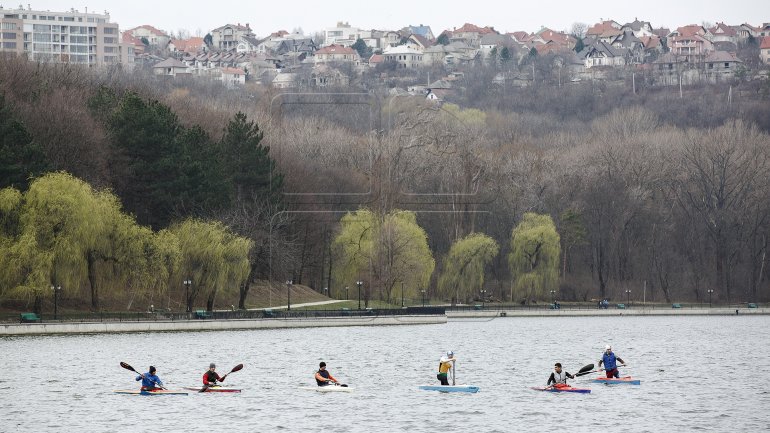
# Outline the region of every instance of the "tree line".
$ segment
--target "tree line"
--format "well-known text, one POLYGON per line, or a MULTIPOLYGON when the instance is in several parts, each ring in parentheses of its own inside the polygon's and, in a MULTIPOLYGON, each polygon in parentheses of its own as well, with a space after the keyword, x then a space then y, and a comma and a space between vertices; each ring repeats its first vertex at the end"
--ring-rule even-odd
POLYGON ((682 99, 644 88, 633 98, 614 88, 591 85, 521 89, 484 89, 485 97, 468 104, 439 106, 413 98, 393 97, 373 92, 357 97, 336 94, 278 95, 269 89, 222 90, 204 83, 159 81, 119 71, 101 72, 15 60, 0 63, 0 88, 5 96, 0 114, 0 128, 7 132, 0 159, 4 174, 2 181, 24 195, 30 181, 49 171, 67 171, 98 189, 109 188, 139 225, 158 233, 190 217, 223 224, 236 235, 250 240, 248 283, 259 279, 290 280, 336 294, 362 280, 367 298, 395 299, 400 295, 462 301, 477 297, 482 290, 497 299, 516 302, 547 298, 553 289, 560 299, 620 298, 627 289, 649 300, 701 300, 711 288, 716 299, 740 301, 768 298, 767 242, 769 201, 768 134, 750 113, 768 104, 761 96, 736 98, 728 108, 718 85, 682 99), (526 259, 530 247, 513 245, 514 231, 538 216, 550 218, 554 228, 542 257, 526 259), (524 279, 528 265, 549 263, 524 279), (17 165, 24 158, 3 158, 10 153, 29 155, 23 168, 17 165))

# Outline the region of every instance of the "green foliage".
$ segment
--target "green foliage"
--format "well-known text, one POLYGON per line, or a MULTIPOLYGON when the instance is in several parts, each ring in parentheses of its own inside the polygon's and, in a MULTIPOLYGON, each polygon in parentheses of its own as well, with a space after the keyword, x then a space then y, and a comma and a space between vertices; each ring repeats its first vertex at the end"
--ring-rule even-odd
POLYGON ((578 53, 584 49, 585 45, 582 38, 578 37, 577 35, 573 35, 574 38, 575 36, 576 41, 574 49, 574 51, 578 53))
POLYGON ((213 44, 213 38, 211 34, 209 33, 208 33, 204 36, 203 41, 207 46, 211 48, 213 44))
POLYGON ((449 103, 442 104, 442 110, 450 115, 453 119, 461 122, 465 126, 484 127, 486 122, 486 113, 478 109, 472 108, 462 109, 457 105, 449 103))
POLYGON ((220 145, 220 153, 224 161, 224 174, 228 179, 228 183, 235 189, 234 194, 237 199, 267 198, 269 202, 274 202, 280 199, 280 192, 283 182, 283 175, 276 170, 275 162, 269 155, 270 147, 261 145, 263 134, 255 122, 248 120, 245 114, 238 112, 226 127, 220 145))
POLYGON ((500 54, 500 60, 502 63, 506 63, 510 61, 512 57, 510 50, 507 46, 505 46, 501 49, 500 54))
POLYGON ((518 290, 523 290, 528 298, 535 298, 543 296, 547 291, 558 287, 558 281, 560 257, 560 237, 550 216, 531 213, 525 213, 522 221, 512 230, 511 239, 511 252, 509 256, 509 264, 514 282, 514 287, 518 290))
POLYGON ((442 33, 437 39, 437 44, 446 45, 448 45, 450 42, 448 35, 446 33, 442 33))
POLYGON ((176 281, 180 285, 185 278, 193 281, 190 288, 188 309, 192 309, 198 295, 207 296, 207 309, 212 310, 217 294, 238 294, 240 285, 247 281, 250 269, 248 256, 253 244, 251 240, 234 235, 221 222, 207 222, 195 219, 189 219, 174 225, 168 230, 178 238, 180 257, 176 281))
POLYGON ((359 38, 351 47, 357 51, 359 55, 362 59, 368 59, 372 54, 372 49, 365 42, 365 41, 359 38))
POLYGON ((455 242, 444 260, 444 268, 438 283, 439 292, 445 296, 451 296, 454 301, 470 297, 483 287, 486 266, 496 257, 499 251, 499 246, 491 237, 480 233, 472 233, 465 237, 455 242))
POLYGON ((11 186, 24 191, 28 186, 29 178, 37 176, 48 170, 48 163, 41 146, 35 142, 25 127, 13 114, 13 107, 6 103, 4 95, 0 95, 0 188, 11 186))
POLYGON ((351 285, 355 281, 363 279, 368 281, 367 290, 373 286, 379 288, 382 298, 390 300, 394 288, 403 284, 405 296, 415 296, 423 288, 427 287, 436 264, 427 243, 427 234, 417 223, 415 214, 408 211, 395 210, 382 217, 366 209, 361 209, 353 213, 348 213, 341 219, 339 233, 333 243, 336 265, 333 276, 335 284, 339 286, 351 285))
POLYGON ((145 37, 141 37, 140 39, 143 44, 147 47, 149 47, 150 44, 148 39, 145 37))

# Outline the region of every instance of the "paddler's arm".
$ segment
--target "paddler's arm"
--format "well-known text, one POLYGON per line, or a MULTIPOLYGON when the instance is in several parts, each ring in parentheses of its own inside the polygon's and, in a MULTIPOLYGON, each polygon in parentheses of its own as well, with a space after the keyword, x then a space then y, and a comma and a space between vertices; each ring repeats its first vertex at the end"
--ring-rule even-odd
POLYGON ((329 380, 330 380, 335 383, 338 383, 337 379, 335 378, 329 373, 329 380))
POLYGON ((565 372, 566 377, 572 379, 576 378, 575 377, 575 376, 567 372, 565 372))
POLYGON ((555 379, 554 373, 552 372, 547 382, 547 386, 550 386, 551 384, 556 382, 555 379))
POLYGON ((620 357, 616 357, 617 361, 618 361, 623 365, 625 365, 625 363, 620 357))
POLYGON ((327 379, 322 376, 321 376, 319 372, 316 372, 315 376, 314 376, 317 381, 325 382, 327 379))

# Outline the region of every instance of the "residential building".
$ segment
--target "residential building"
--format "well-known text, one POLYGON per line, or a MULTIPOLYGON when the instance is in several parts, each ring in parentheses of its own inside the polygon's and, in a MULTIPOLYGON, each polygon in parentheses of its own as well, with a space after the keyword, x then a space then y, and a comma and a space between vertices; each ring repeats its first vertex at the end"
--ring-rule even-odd
POLYGON ((770 64, 770 36, 766 36, 761 39, 760 45, 760 57, 762 61, 766 64, 770 64))
POLYGON ((586 38, 589 38, 602 41, 611 44, 616 37, 622 34, 621 30, 622 26, 614 20, 605 20, 607 21, 602 21, 587 29, 586 34, 586 38))
POLYGON ((606 42, 597 39, 584 47, 577 55, 580 60, 584 62, 586 69, 599 66, 622 66, 626 64, 626 58, 624 55, 624 50, 616 48, 606 42))
POLYGON ((350 46, 354 44, 357 39, 361 38, 361 30, 355 27, 351 27, 348 22, 338 22, 336 26, 324 30, 324 46, 336 45, 341 46, 350 46))
POLYGON ((242 37, 246 36, 251 37, 255 36, 247 22, 245 26, 243 26, 240 23, 236 24, 229 24, 216 28, 210 32, 212 41, 213 48, 222 51, 228 51, 232 49, 236 49, 242 37))
POLYGON ((722 22, 720 22, 710 29, 709 30, 712 35, 711 42, 730 42, 735 43, 737 40, 737 34, 736 30, 732 27, 722 22))
POLYGON ((147 40, 149 46, 157 48, 165 48, 171 40, 170 36, 163 31, 156 28, 150 25, 143 25, 125 31, 134 37, 140 40, 147 40))
POLYGON ((226 67, 221 69, 221 80, 223 84, 227 87, 231 88, 240 85, 244 85, 245 83, 246 72, 240 68, 236 68, 226 67))
POLYGON ((640 21, 636 18, 634 22, 628 23, 622 26, 620 30, 626 31, 630 31, 638 38, 654 36, 654 31, 652 27, 650 22, 640 21))
POLYGON ((435 38, 430 26, 425 26, 421 24, 417 26, 411 25, 407 26, 401 30, 403 33, 411 35, 418 35, 424 38, 429 41, 433 41, 435 38))
POLYGON ((82 13, 74 9, 64 12, 39 11, 20 8, 18 9, 0 9, 0 52, 10 52, 27 56, 30 60, 49 62, 76 63, 91 66, 117 64, 121 58, 121 44, 118 24, 110 22, 109 14, 82 13))
POLYGON ((192 37, 187 39, 173 39, 169 42, 168 47, 171 52, 177 52, 196 53, 202 49, 205 45, 203 38, 199 37, 192 37))
POLYGON ((706 75, 713 80, 727 79, 733 77, 738 66, 744 62, 737 58, 734 54, 722 51, 714 51, 707 56, 704 61, 704 67, 706 75))
POLYGON ((750 37, 757 37, 758 33, 756 28, 749 24, 745 23, 735 27, 738 39, 742 40, 747 39, 750 37))
POLYGON ((480 27, 466 22, 462 27, 456 28, 450 32, 448 31, 444 31, 449 34, 450 41, 464 43, 477 49, 479 46, 480 39, 485 35, 493 33, 499 33, 493 28, 488 26, 480 27))
POLYGON ((191 75, 189 68, 186 64, 178 60, 172 58, 168 58, 158 63, 153 66, 153 70, 154 74, 174 77, 181 76, 187 76, 191 75))
POLYGON ((321 48, 315 52, 315 64, 334 62, 346 62, 359 63, 359 56, 356 50, 352 48, 338 45, 332 45, 321 48))
POLYGON ((710 53, 714 50, 711 42, 703 36, 697 34, 693 34, 688 36, 684 35, 674 36, 667 37, 670 52, 678 56, 685 58, 687 62, 694 63, 700 62, 710 53))
POLYGON ((423 62, 423 52, 410 47, 408 46, 403 45, 395 47, 386 47, 383 51, 384 60, 388 62, 395 62, 399 68, 418 68, 423 62))

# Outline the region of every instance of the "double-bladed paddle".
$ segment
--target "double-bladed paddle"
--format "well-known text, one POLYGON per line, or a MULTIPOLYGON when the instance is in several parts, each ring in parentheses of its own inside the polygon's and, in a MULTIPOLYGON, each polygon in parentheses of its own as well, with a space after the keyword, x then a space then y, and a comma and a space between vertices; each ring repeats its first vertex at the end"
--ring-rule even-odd
POLYGON ((130 365, 124 362, 120 362, 120 366, 125 369, 132 371, 149 380, 155 384, 158 388, 163 389, 167 389, 161 385, 157 382, 152 379, 145 377, 144 374, 140 373, 136 370, 130 365))
MULTIPOLYGON (((578 373, 574 374, 573 377, 578 377, 586 374, 591 373, 594 368, 594 364, 588 364, 579 370, 578 373)), ((548 386, 544 389, 549 389, 553 388, 556 384, 555 383, 553 384, 548 386)))
MULTIPOLYGON (((223 382, 227 376, 231 373, 236 372, 242 369, 244 366, 243 364, 239 364, 232 368, 230 372, 226 373, 220 380, 220 382, 223 382)), ((202 389, 198 392, 205 392, 209 387, 209 385, 204 385, 202 389)))

